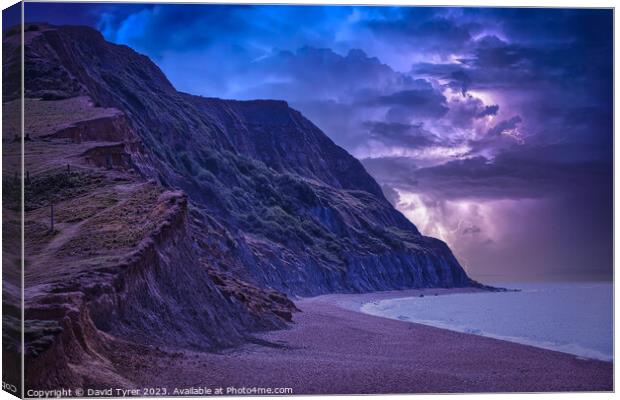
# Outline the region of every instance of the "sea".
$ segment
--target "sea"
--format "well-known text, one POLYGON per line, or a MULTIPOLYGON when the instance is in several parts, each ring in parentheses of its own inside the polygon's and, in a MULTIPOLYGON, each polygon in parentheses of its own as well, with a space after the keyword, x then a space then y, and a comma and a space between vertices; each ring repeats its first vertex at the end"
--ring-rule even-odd
POLYGON ((462 293, 435 296, 394 298, 362 304, 362 313, 429 325, 450 330, 489 337, 572 354, 584 358, 613 361, 613 283, 539 283, 497 284, 493 286, 520 290, 505 292, 462 293))

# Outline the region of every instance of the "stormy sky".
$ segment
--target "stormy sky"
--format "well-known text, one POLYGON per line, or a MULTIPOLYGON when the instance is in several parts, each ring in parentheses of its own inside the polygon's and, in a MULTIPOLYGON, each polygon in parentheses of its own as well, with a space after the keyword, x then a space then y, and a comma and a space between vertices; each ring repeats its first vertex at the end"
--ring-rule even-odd
POLYGON ((26 3, 26 19, 61 24, 85 24, 98 28, 110 42, 126 44, 152 58, 180 91, 207 96, 240 99, 269 98, 285 99, 360 160, 383 187, 388 199, 425 233, 446 240, 470 275, 483 281, 612 279, 612 159, 613 155, 612 72, 612 11, 606 10, 379 7, 66 4, 26 3))

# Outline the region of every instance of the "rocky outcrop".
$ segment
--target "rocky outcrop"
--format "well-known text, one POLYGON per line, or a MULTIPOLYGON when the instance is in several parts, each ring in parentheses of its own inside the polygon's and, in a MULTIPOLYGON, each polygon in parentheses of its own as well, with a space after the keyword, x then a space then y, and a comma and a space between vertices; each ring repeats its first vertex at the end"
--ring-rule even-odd
POLYGON ((133 134, 130 129, 124 116, 120 113, 112 116, 107 116, 80 121, 63 128, 43 137, 59 139, 64 138, 70 139, 76 143, 81 143, 85 141, 110 142, 121 142, 128 141, 134 138, 133 134))
POLYGON ((132 161, 130 155, 126 150, 126 143, 116 143, 118 144, 100 145, 90 148, 83 153, 84 158, 91 164, 96 166, 110 169, 116 167, 127 169, 132 168, 132 161))

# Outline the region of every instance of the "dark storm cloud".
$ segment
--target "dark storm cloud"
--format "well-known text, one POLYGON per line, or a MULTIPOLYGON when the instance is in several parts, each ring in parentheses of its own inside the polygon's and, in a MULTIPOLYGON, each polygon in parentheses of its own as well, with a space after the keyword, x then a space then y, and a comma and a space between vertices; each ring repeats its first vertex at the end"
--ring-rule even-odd
POLYGON ((602 42, 609 41, 608 30, 613 22, 613 15, 609 9, 596 9, 522 8, 463 8, 462 13, 462 18, 476 20, 485 25, 500 27, 503 33, 514 40, 525 43, 545 43, 550 44, 567 41, 576 42, 602 42))
POLYGON ((522 121, 521 116, 515 116, 507 120, 503 120, 489 130, 487 133, 488 136, 493 137, 498 136, 508 131, 514 130, 522 121))
MULTIPOLYGON (((519 64, 532 57, 535 56, 531 50, 515 45, 511 45, 501 40, 495 36, 486 36, 477 41, 477 45, 474 53, 474 57, 470 60, 473 65, 483 68, 496 68, 509 69, 519 67, 519 64)), ((526 65, 521 66, 526 67, 526 65)))
MULTIPOLYGON (((514 143, 523 144, 525 141, 523 134, 517 129, 523 120, 519 114, 508 119, 502 120, 489 128, 483 137, 467 141, 470 149, 467 154, 472 155, 485 151, 496 152, 510 146, 514 150, 514 143)), ((496 107, 490 106, 483 109, 480 113, 475 115, 474 118, 477 119, 494 112, 497 113, 496 107)))
POLYGON ((527 263, 539 273, 553 275, 552 266, 560 265, 588 276, 590 264, 599 276, 611 271, 610 243, 613 112, 613 12, 601 9, 373 7, 70 4, 27 3, 27 20, 91 25, 101 30, 109 41, 125 44, 152 57, 179 90, 202 95, 242 99, 279 97, 301 111, 338 143, 360 158, 394 204, 399 204, 399 194, 412 194, 424 199, 414 207, 427 209, 429 223, 422 232, 460 232, 458 239, 450 243, 474 268, 511 270, 528 269, 517 262, 527 263), (474 201, 479 208, 456 211, 445 204, 449 202, 474 201), (502 241, 488 235, 509 226, 510 236, 502 241), (490 203, 504 207, 490 218, 483 206, 490 203), (433 224, 449 229, 433 231, 433 224))
POLYGON ((419 168, 407 157, 389 157, 363 160, 363 163, 371 173, 390 185, 424 193, 432 193, 442 199, 475 199, 482 200, 556 198, 584 191, 601 191, 610 185, 612 180, 611 163, 606 161, 574 161, 563 155, 569 155, 579 150, 574 146, 563 145, 537 147, 517 146, 500 153, 492 159, 481 156, 472 157, 450 161, 433 167, 419 168))
POLYGON ((251 69, 241 73, 255 79, 251 92, 261 91, 261 86, 278 85, 284 86, 280 91, 285 90, 288 98, 335 98, 351 100, 362 98, 367 102, 378 101, 383 92, 411 85, 413 80, 406 76, 397 73, 374 57, 369 57, 362 50, 352 49, 344 56, 339 54, 328 48, 303 47, 294 51, 281 51, 251 63, 251 69), (268 76, 273 76, 277 79, 264 79, 268 76))
POLYGON ((411 118, 439 118, 447 113, 446 98, 426 81, 422 80, 416 80, 413 88, 399 91, 367 100, 363 104, 378 106, 389 106, 393 113, 397 111, 401 112, 411 118))
POLYGON ((597 43, 578 45, 569 41, 551 46, 540 44, 525 45, 518 43, 507 43, 494 36, 486 36, 471 43, 458 63, 444 64, 414 63, 410 70, 414 74, 449 80, 448 86, 455 90, 464 93, 469 90, 541 90, 551 85, 567 89, 578 87, 587 81, 595 86, 588 89, 604 90, 602 78, 609 74, 610 70, 599 69, 596 64, 605 64, 611 60, 611 46, 604 47, 597 43), (583 59, 593 58, 602 60, 591 66, 583 59))
MULTIPOLYGON (((570 105, 583 101, 599 101, 609 104, 611 96, 612 43, 610 33, 612 29, 611 13, 606 10, 566 10, 526 9, 522 10, 508 9, 464 9, 461 21, 474 20, 488 27, 486 35, 469 42, 460 56, 461 64, 455 64, 419 62, 412 67, 412 72, 442 78, 449 77, 451 73, 465 73, 469 80, 467 87, 473 89, 514 90, 520 92, 528 90, 542 102, 549 102, 544 96, 546 90, 555 91, 559 89, 573 91, 572 96, 559 96, 552 101, 570 105)), ((458 78, 453 84, 459 84, 458 78)))
POLYGON ((613 217, 611 162, 575 161, 572 156, 578 149, 566 146, 557 148, 537 147, 504 153, 491 160, 480 156, 449 162, 432 168, 417 168, 410 158, 403 157, 362 160, 367 169, 387 185, 402 191, 422 194, 423 203, 409 205, 399 196, 395 200, 406 213, 424 207, 429 224, 422 227, 429 230, 436 223, 446 224, 451 233, 446 238, 474 276, 499 275, 501 280, 517 276, 521 279, 611 279, 613 217), (470 202, 464 213, 458 205, 463 201, 470 202))
POLYGON ((467 128, 471 128, 476 121, 477 120, 486 116, 496 115, 499 109, 499 105, 486 105, 479 99, 467 94, 458 97, 456 101, 451 101, 448 105, 448 114, 446 117, 454 127, 467 128))
POLYGON ((393 144, 411 148, 418 148, 429 147, 438 145, 440 139, 435 135, 424 129, 422 124, 406 124, 394 122, 371 121, 367 121, 362 124, 368 130, 370 138, 389 144, 393 144))
MULTIPOLYGON (((410 67, 410 74, 414 76, 428 76, 437 78, 452 79, 448 84, 454 91, 462 91, 463 83, 454 79, 453 74, 465 73, 463 70, 464 64, 447 63, 413 62, 410 67)), ((471 83, 471 79, 468 75, 467 90, 471 83)))
POLYGON ((415 47, 421 50, 432 50, 453 51, 464 47, 472 38, 472 34, 482 28, 477 22, 469 22, 461 23, 458 18, 452 18, 440 10, 431 8, 400 8, 388 18, 374 19, 366 22, 366 26, 379 36, 385 36, 388 40, 397 42, 400 46, 415 47))
MULTIPOLYGON (((364 136, 368 129, 366 123, 369 117, 385 118, 376 123, 399 123, 414 126, 419 118, 436 118, 446 113, 445 97, 426 80, 414 79, 407 75, 395 71, 375 57, 370 57, 363 50, 351 49, 344 56, 326 48, 303 47, 294 51, 281 51, 253 62, 251 68, 239 72, 236 78, 240 81, 239 88, 233 96, 239 98, 264 98, 283 97, 295 107, 299 108, 339 143, 346 146, 366 140, 364 136), (251 85, 244 84, 252 81, 251 85)), ((392 134, 390 143, 417 146, 421 143, 409 133, 409 137, 397 138, 392 134)), ((372 133, 376 135, 379 124, 372 133)))
POLYGON ((459 70, 450 73, 450 79, 454 79, 447 85, 454 90, 461 92, 462 95, 465 96, 471 84, 471 78, 463 70, 459 70))
POLYGON ((492 116, 496 115, 499 109, 499 105, 488 105, 483 108, 475 117, 478 118, 482 118, 486 116, 492 116))

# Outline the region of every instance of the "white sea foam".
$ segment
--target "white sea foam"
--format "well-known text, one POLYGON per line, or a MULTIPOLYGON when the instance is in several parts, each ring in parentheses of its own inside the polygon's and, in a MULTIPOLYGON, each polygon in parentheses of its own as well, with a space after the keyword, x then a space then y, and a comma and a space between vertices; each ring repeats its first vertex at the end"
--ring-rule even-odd
POLYGON ((518 292, 468 293, 434 296, 397 298, 367 303, 361 307, 361 311, 368 314, 424 324, 446 329, 489 337, 573 354, 582 357, 613 361, 613 286, 609 283, 537 283, 533 284, 501 285, 506 287, 523 289, 518 292))

